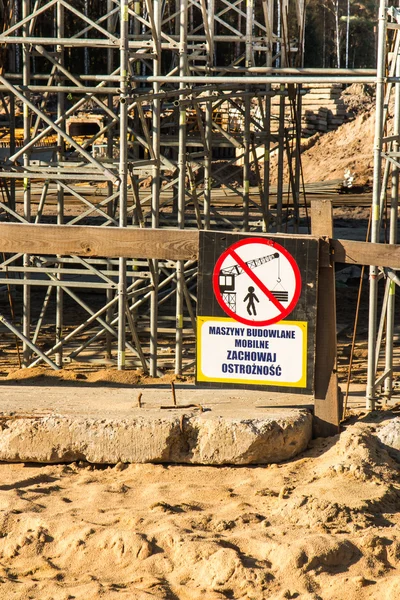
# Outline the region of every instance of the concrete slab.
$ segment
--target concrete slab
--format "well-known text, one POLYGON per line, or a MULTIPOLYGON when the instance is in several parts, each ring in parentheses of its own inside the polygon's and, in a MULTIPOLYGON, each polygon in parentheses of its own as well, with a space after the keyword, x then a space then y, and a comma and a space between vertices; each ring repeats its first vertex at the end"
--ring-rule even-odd
POLYGON ((312 417, 309 409, 312 404, 312 397, 245 390, 202 390, 189 385, 176 386, 177 408, 166 408, 172 405, 171 389, 165 388, 134 388, 57 385, 44 387, 21 384, 17 385, 0 385, 1 402, 0 423, 0 461, 56 463, 83 460, 94 463, 185 463, 214 465, 231 464, 265 464, 287 460, 305 449, 311 437, 312 417), (137 407, 138 393, 142 393, 142 408, 137 407))

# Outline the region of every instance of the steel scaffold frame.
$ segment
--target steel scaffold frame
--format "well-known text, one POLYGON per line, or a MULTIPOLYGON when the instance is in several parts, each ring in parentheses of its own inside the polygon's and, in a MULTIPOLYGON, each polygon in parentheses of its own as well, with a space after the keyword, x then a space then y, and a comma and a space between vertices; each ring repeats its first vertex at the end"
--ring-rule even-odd
MULTIPOLYGON (((398 235, 399 183, 400 101, 400 10, 395 7, 389 7, 387 0, 381 0, 379 9, 376 106, 374 153, 374 182, 371 216, 371 242, 396 244, 398 235)), ((382 396, 385 405, 392 396, 394 385, 394 365, 395 303, 396 289, 400 284, 400 279, 395 269, 370 266, 368 346, 368 369, 366 399, 366 409, 375 410, 377 395, 382 396), (379 296, 380 282, 384 283, 383 299, 379 307, 379 296)))
MULTIPOLYGON (((0 200, 0 218, 23 223, 92 224, 101 227, 168 227, 225 228, 245 231, 298 230, 301 174, 298 152, 302 83, 375 81, 367 71, 301 69, 304 40, 304 2, 235 0, 99 0, 93 3, 61 0, 16 0, 10 21, 0 37, 0 45, 9 57, 5 71, 0 71, 0 94, 9 120, 2 132, 4 141, 0 156, 0 179, 3 196, 0 200), (278 173, 276 208, 272 207, 269 171, 271 152, 277 153, 278 173), (73 132, 74 123, 96 117, 98 130, 82 137, 73 132), (283 182, 285 161, 291 173, 291 207, 285 206, 283 182), (278 128, 271 116, 271 100, 279 98, 278 128), (289 102, 295 115, 291 124, 283 119, 289 102), (22 124, 22 140, 15 137, 15 124, 22 124), (288 98, 288 86, 295 86, 296 93, 288 98)), ((90 360, 85 352, 92 347, 113 362, 121 369, 134 364, 155 377, 166 364, 160 354, 160 334, 174 337, 174 369, 177 374, 193 365, 193 357, 185 358, 185 335, 195 335, 195 263, 178 261, 89 259, 47 255, 45 247, 41 256, 6 255, 0 264, 0 284, 23 289, 21 328, 9 322, 8 329, 23 341, 23 366, 34 366, 46 359, 55 369, 72 360, 90 360), (88 316, 76 326, 65 327, 65 299, 72 299, 88 316), (53 293, 55 297, 55 333, 49 348, 40 343, 53 293), (39 314, 32 314, 32 299, 46 287, 39 314), (103 302, 90 303, 87 293, 102 292, 103 302), (160 306, 168 307, 161 315, 160 306)))

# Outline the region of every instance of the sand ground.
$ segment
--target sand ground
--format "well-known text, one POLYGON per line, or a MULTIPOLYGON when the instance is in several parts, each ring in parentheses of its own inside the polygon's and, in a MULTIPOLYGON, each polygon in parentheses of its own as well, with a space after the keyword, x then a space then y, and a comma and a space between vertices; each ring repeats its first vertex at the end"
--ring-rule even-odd
POLYGON ((264 467, 204 467, 119 464, 113 467, 101 467, 84 463, 51 466, 12 464, 0 464, 0 600, 39 600, 155 599, 164 600, 250 600, 296 598, 304 600, 395 600, 400 597, 400 496, 399 465, 378 441, 375 431, 397 415, 394 410, 350 418, 341 436, 312 442, 310 448, 296 459, 283 464, 264 467))

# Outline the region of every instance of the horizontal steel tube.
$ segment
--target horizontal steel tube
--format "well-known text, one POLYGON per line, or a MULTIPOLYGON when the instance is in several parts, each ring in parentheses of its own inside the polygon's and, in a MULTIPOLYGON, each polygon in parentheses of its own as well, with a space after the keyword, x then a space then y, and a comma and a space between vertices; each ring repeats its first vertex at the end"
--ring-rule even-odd
MULTIPOLYGON (((344 75, 349 76, 353 75, 357 76, 361 75, 376 76, 376 69, 349 69, 343 68, 339 69, 335 68, 296 68, 292 67, 278 68, 258 66, 252 67, 203 67, 213 72, 222 72, 232 73, 236 72, 241 73, 267 73, 277 75, 283 74, 314 75, 318 75, 325 76, 329 75, 340 76, 344 75)), ((196 66, 196 69, 202 69, 204 68, 196 66)))
POLYGON ((38 172, 34 173, 30 172, 14 172, 0 171, 0 178, 15 179, 51 179, 85 181, 109 181, 106 177, 99 175, 95 175, 91 173, 73 174, 53 173, 49 171, 43 170, 42 172, 38 172))
MULTIPOLYGON (((31 85, 25 86, 16 84, 15 87, 22 92, 32 91, 30 92, 63 93, 83 93, 103 95, 119 95, 119 88, 101 87, 73 86, 43 85, 31 85)), ((0 85, 0 92, 9 92, 6 86, 0 85)))
MULTIPOLYGON (((72 37, 68 38, 40 37, 32 36, 33 37, 9 36, 0 36, 0 44, 35 44, 54 45, 56 43, 61 46, 70 47, 81 47, 100 48, 104 47, 109 48, 119 48, 119 40, 111 40, 96 38, 87 38, 81 39, 72 37)), ((146 47, 152 50, 152 42, 143 40, 144 41, 129 41, 129 48, 138 48, 142 49, 146 47)), ((145 59, 145 54, 143 56, 145 59)))
MULTIPOLYGON (((77 74, 81 80, 94 81, 109 81, 120 82, 120 76, 106 75, 88 75, 77 73, 77 74)), ((32 74, 31 80, 46 80, 50 79, 51 75, 50 73, 40 73, 38 74, 32 74)), ((6 73, 5 77, 9 80, 17 80, 22 81, 21 75, 17 73, 6 73)), ((66 77, 63 77, 61 73, 58 76, 58 80, 62 81, 66 79, 66 77)), ((111 88, 107 88, 108 91, 111 88)))
POLYGON ((200 76, 138 76, 131 78, 136 82, 140 83, 143 82, 152 83, 156 82, 161 83, 185 83, 189 84, 201 82, 202 83, 207 83, 211 85, 228 84, 277 84, 300 83, 308 83, 312 84, 327 83, 328 85, 332 83, 376 83, 376 77, 366 75, 358 76, 333 76, 325 77, 320 75, 310 76, 275 76, 267 75, 263 77, 259 76, 228 77, 218 76, 211 77, 202 75, 200 76))
POLYGON ((41 280, 27 279, 20 279, 16 278, 14 279, 0 278, 0 284, 6 284, 32 286, 32 285, 39 286, 57 287, 74 288, 83 288, 110 289, 117 289, 117 284, 113 284, 89 282, 82 282, 62 280, 58 280, 50 281, 46 279, 41 280))

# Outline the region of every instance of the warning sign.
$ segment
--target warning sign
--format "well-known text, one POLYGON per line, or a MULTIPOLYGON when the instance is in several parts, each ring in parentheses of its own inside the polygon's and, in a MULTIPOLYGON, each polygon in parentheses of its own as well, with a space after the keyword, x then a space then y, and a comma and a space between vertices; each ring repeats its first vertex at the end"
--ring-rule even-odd
POLYGON ((248 324, 269 325, 277 322, 287 317, 296 305, 301 291, 301 278, 299 269, 293 257, 278 243, 268 239, 256 238, 246 238, 230 246, 219 258, 215 266, 213 277, 213 287, 216 298, 224 312, 241 323, 248 324))
POLYGON ((314 383, 317 283, 319 248, 318 239, 307 236, 256 236, 233 233, 202 231, 200 235, 197 317, 196 382, 201 387, 226 387, 280 390, 284 389, 288 392, 313 393, 314 383))
POLYGON ((249 327, 231 319, 198 317, 198 340, 199 338, 197 381, 226 382, 240 384, 258 383, 264 385, 306 387, 307 343, 307 323, 286 321, 272 327, 249 327))

